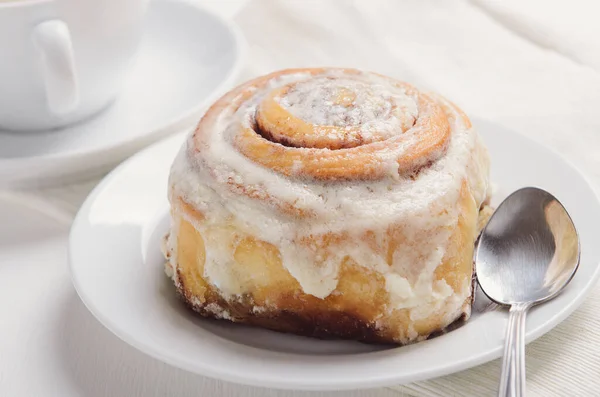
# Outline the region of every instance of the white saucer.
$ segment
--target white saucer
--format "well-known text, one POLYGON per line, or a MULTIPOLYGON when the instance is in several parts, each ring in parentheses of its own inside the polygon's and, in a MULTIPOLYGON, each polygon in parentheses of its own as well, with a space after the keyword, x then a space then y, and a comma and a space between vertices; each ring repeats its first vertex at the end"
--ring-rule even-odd
POLYGON ((240 32, 235 25, 205 10, 195 0, 158 0, 150 3, 145 34, 139 53, 123 91, 114 103, 103 112, 90 120, 61 130, 32 133, 0 132, 0 186, 13 185, 42 185, 80 178, 104 171, 146 145, 170 133, 179 132, 197 122, 206 106, 232 86, 241 69, 244 42, 240 32))
MULTIPOLYGON (((387 348, 351 342, 315 340, 199 318, 186 309, 177 299, 171 282, 163 273, 163 260, 159 247, 168 226, 167 178, 170 164, 181 144, 183 137, 177 136, 164 141, 138 154, 114 170, 89 196, 75 219, 70 236, 70 263, 73 282, 82 300, 99 321, 125 341, 155 358, 192 372, 239 383, 289 389, 347 389, 394 385, 445 375, 489 361, 501 355, 507 311, 477 311, 465 325, 445 335, 407 347, 387 348)), ((583 176, 556 154, 512 131, 483 121, 476 121, 475 125, 481 132, 489 148, 492 160, 492 179, 500 188, 493 198, 496 203, 517 188, 532 185, 547 189, 562 201, 574 220, 581 238, 581 263, 577 274, 564 292, 554 300, 533 309, 528 317, 526 336, 528 342, 549 331, 576 309, 600 275, 600 246, 597 242, 597 230, 600 223, 600 203, 583 176)))

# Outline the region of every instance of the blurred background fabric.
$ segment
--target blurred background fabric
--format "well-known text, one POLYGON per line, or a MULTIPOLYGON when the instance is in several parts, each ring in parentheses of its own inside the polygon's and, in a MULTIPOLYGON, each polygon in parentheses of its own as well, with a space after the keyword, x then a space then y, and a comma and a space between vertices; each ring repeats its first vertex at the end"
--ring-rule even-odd
MULTIPOLYGON (((473 118, 484 118, 511 128, 553 149, 579 168, 597 186, 600 181, 600 25, 600 3, 592 0, 570 0, 562 3, 539 0, 403 0, 252 0, 240 9, 235 19, 245 35, 249 46, 247 65, 242 79, 289 67, 320 66, 340 66, 360 68, 385 74, 443 94, 458 104, 473 118)), ((600 350, 600 292, 597 286, 578 311, 555 329, 527 347, 528 388, 531 396, 599 396, 600 350)), ((441 378, 393 388, 402 394, 418 396, 494 396, 500 371, 497 360, 476 368, 441 378)), ((35 206, 46 207, 66 220, 72 218, 85 196, 98 181, 89 181, 79 185, 16 193, 35 206)))

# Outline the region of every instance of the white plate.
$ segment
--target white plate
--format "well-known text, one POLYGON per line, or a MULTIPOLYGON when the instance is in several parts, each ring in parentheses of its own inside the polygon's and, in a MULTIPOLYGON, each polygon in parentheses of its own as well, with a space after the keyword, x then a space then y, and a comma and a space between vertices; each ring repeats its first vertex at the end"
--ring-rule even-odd
MULTIPOLYGON (((158 246, 168 227, 167 177, 170 164, 183 139, 178 136, 157 144, 133 157, 115 170, 94 190, 81 209, 73 225, 70 238, 71 272, 76 289, 89 310, 108 328, 125 341, 154 357, 192 372, 235 382, 278 388, 309 389, 350 389, 400 384, 448 374, 480 364, 500 356, 507 316, 505 311, 478 312, 463 326, 445 335, 407 347, 390 348, 376 347, 353 342, 314 340, 221 322, 200 319, 184 308, 175 296, 174 288, 163 272, 163 260, 158 246)), ((492 179, 500 188, 493 200, 497 202, 519 187, 534 185, 547 189, 559 198, 571 214, 580 234, 582 251, 580 268, 568 288, 556 299, 532 310, 527 323, 527 342, 537 338, 566 318, 580 303, 599 275, 600 249, 596 236, 600 219, 600 206, 594 193, 582 175, 552 152, 518 134, 496 125, 480 121, 475 123, 489 147, 492 160, 492 179)))
POLYGON ((115 102, 99 115, 85 122, 57 131, 22 133, 0 132, 0 185, 36 185, 61 182, 103 171, 148 144, 170 133, 179 132, 197 122, 205 106, 232 86, 240 72, 244 42, 238 27, 203 9, 196 0, 159 0, 150 3, 143 40, 125 87, 115 102))

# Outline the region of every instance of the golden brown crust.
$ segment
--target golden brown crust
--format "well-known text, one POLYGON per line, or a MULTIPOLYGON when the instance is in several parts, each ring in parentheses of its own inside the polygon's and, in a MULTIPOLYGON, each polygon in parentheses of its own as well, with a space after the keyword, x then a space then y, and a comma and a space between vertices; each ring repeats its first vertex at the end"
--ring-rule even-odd
MULTIPOLYGON (((246 127, 238 126, 239 131, 234 138, 234 144, 237 150, 251 160, 285 176, 300 176, 323 180, 379 179, 390 173, 387 157, 381 155, 402 144, 406 139, 403 133, 385 140, 366 141, 358 136, 347 142, 339 137, 347 136, 345 128, 330 126, 320 126, 310 125, 287 112, 280 106, 275 106, 270 96, 259 107, 258 115, 261 125, 267 129, 266 138, 252 126, 246 127), (323 133, 324 129, 335 134, 332 138, 323 133), (284 146, 279 142, 292 143, 292 147, 284 146), (297 164, 302 164, 300 172, 297 164), (273 142, 267 138, 275 138, 273 142)), ((405 83, 391 80, 415 97, 419 110, 419 116, 409 134, 419 136, 417 140, 407 141, 405 150, 397 157, 398 173, 403 174, 413 172, 428 162, 441 156, 447 145, 450 137, 450 128, 446 114, 438 102, 405 83)), ((307 73, 314 75, 337 70, 351 76, 357 76, 359 72, 352 69, 315 69, 306 68, 279 71, 253 80, 234 89, 214 104, 206 113, 195 132, 194 139, 197 151, 202 147, 202 141, 214 128, 220 115, 224 112, 232 113, 245 104, 257 89, 262 89, 272 80, 286 75, 298 73, 307 73)))
POLYGON ((478 218, 487 214, 479 209, 487 187, 488 157, 463 111, 441 97, 425 95, 407 84, 349 69, 302 69, 280 71, 254 80, 231 91, 211 107, 176 160, 172 170, 170 196, 173 224, 167 246, 168 270, 186 304, 205 317, 212 317, 308 336, 403 344, 418 341, 444 330, 457 319, 470 316, 473 269, 472 258, 478 218))
MULTIPOLYGON (((418 337, 409 338, 409 311, 397 309, 388 315, 383 315, 389 298, 382 276, 348 261, 344 262, 336 290, 324 300, 304 293, 297 282, 282 265, 277 250, 274 246, 251 237, 245 237, 237 242, 234 254, 241 270, 247 272, 246 277, 255 279, 249 291, 232 299, 226 297, 215 287, 205 280, 203 269, 205 258, 204 241, 200 233, 187 219, 202 220, 202 215, 184 202, 180 202, 181 218, 178 232, 177 261, 175 279, 178 293, 187 306, 204 317, 227 320, 277 331, 327 339, 341 338, 373 343, 385 343, 402 344, 413 342, 443 333, 452 323, 469 319, 472 296, 468 297, 463 304, 462 314, 447 324, 441 317, 430 317, 414 322, 412 332, 418 333, 418 337)), ((460 218, 442 263, 436 270, 436 278, 445 280, 452 288, 458 290, 465 278, 471 279, 474 228, 476 223, 472 218, 477 212, 466 209, 460 218)), ((401 235, 399 230, 391 231, 390 247, 379 247, 384 250, 392 250, 401 235)), ((479 213, 479 225, 484 225, 492 210, 485 206, 479 213)), ((471 198, 464 188, 461 200, 463 207, 467 207, 471 198)))

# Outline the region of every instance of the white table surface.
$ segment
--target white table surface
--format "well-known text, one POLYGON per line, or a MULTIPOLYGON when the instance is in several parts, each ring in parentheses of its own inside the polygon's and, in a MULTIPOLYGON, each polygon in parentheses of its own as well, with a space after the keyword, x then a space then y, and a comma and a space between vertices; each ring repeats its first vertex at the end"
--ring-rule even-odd
MULTIPOLYGON (((555 149, 579 168, 597 185, 600 181, 600 26, 596 21, 600 6, 592 0, 574 0, 551 3, 540 0, 470 1, 318 0, 255 0, 240 11, 236 18, 251 45, 245 78, 283 67, 334 65, 358 67, 381 72, 446 94, 471 114, 501 123, 555 149)), ((182 372, 150 358, 118 340, 89 314, 72 289, 67 271, 67 234, 73 215, 96 180, 80 185, 25 192, 0 193, 0 311, 4 316, 0 324, 0 396, 85 396, 334 397, 388 397, 402 395, 429 396, 493 396, 499 369, 498 361, 442 378, 391 389, 333 393, 276 391, 229 384, 182 372)), ((576 313, 550 333, 527 346, 528 387, 531 396, 600 396, 600 288, 596 288, 576 313)))

